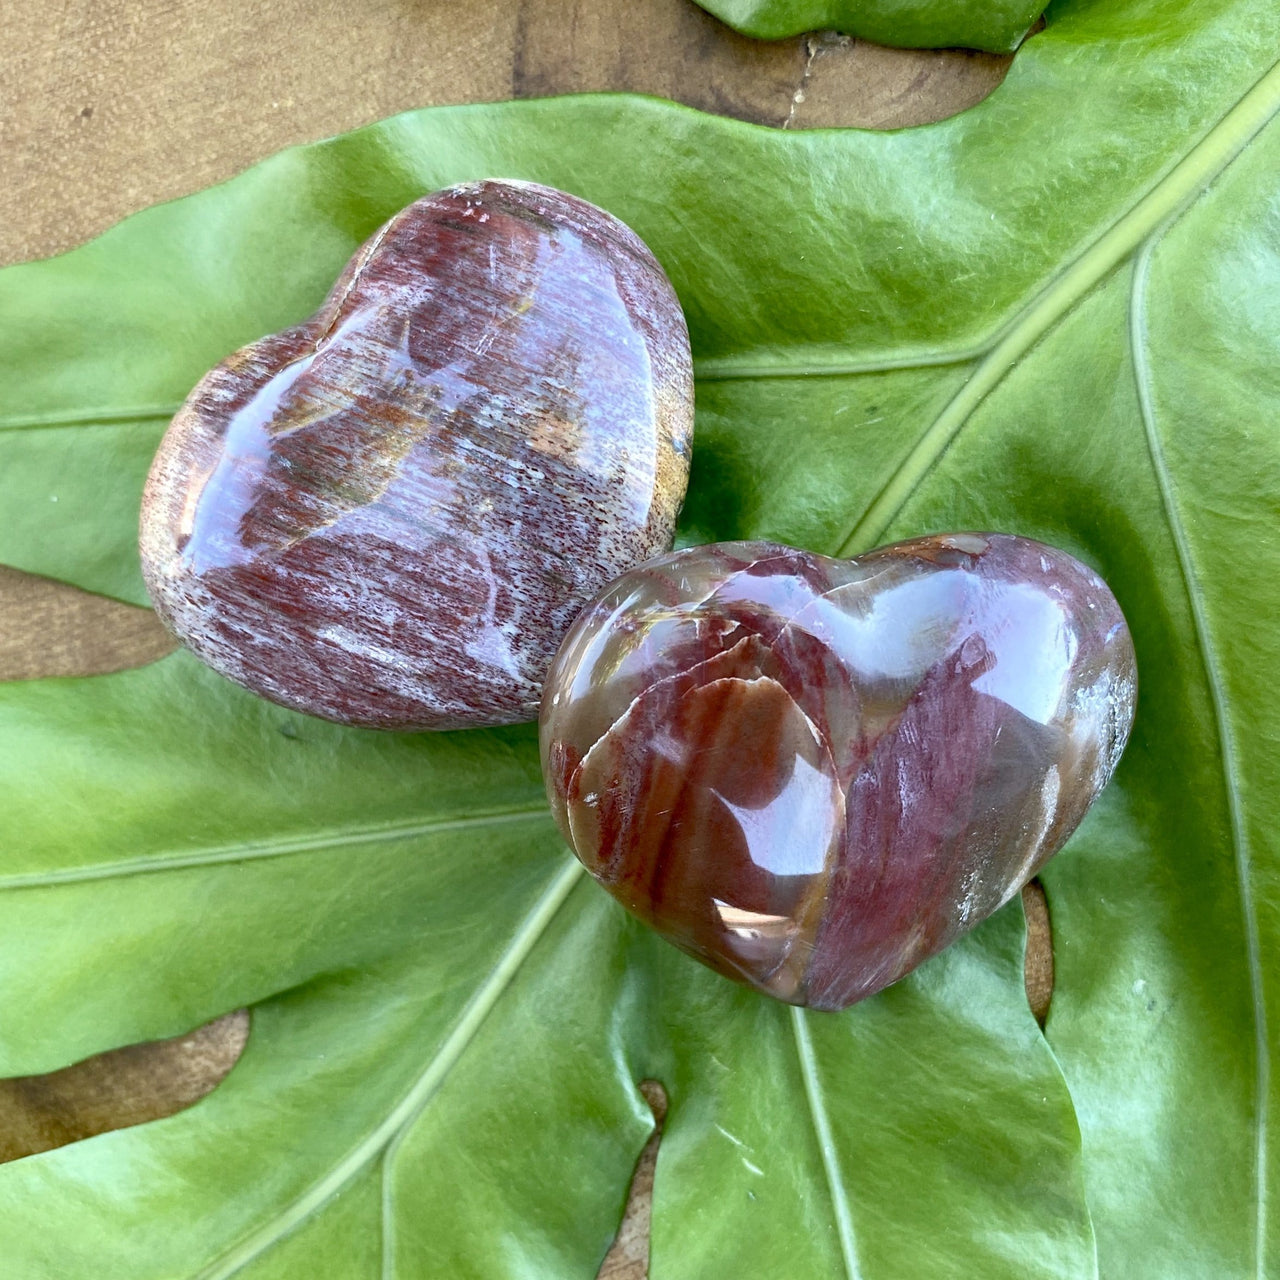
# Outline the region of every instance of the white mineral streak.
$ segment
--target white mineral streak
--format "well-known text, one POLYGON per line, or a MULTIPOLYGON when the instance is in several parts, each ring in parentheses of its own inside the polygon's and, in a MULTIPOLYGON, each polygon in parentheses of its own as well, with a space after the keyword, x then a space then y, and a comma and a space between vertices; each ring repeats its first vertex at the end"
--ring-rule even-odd
POLYGON ((1094 682, 1078 689, 1072 702, 1072 738, 1084 750, 1092 743, 1098 744, 1092 787, 1095 794, 1103 788, 1117 767, 1127 741, 1136 692, 1136 685, 1131 673, 1104 668, 1094 682))
POLYGON ((959 922, 962 928, 967 925, 977 901, 978 891, 981 887, 980 873, 978 866, 971 866, 965 874, 961 883, 961 896, 958 909, 959 922))
POLYGON ((1012 875, 1009 883, 998 904, 1002 905, 1010 900, 1032 876, 1034 869, 1044 850, 1046 841, 1057 815, 1061 785, 1060 771, 1057 765, 1051 765, 1046 773, 1040 789, 1040 810, 1038 827, 1026 837, 1025 853, 1022 861, 1012 875))
POLYGON ((487 546, 481 544, 474 548, 474 556, 486 587, 487 596, 483 615, 466 629, 464 651, 476 662, 503 672, 519 685, 530 683, 518 660, 515 644, 518 633, 518 616, 504 623, 497 621, 497 604, 501 582, 494 570, 491 554, 487 546))

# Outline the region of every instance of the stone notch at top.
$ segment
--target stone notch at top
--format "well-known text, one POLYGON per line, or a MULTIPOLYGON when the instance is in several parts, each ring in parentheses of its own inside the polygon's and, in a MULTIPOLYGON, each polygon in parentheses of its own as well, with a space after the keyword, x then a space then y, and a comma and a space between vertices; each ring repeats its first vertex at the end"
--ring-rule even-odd
POLYGON ((490 179, 422 197, 391 219, 356 253, 313 318, 235 352, 198 382, 161 442, 145 487, 141 527, 142 570, 157 612, 187 647, 221 674, 280 704, 337 721, 385 729, 440 729, 509 723, 534 718, 548 662, 583 603, 619 574, 669 547, 688 478, 694 391, 687 328, 671 284, 645 244, 617 218, 572 195, 530 183, 490 179))

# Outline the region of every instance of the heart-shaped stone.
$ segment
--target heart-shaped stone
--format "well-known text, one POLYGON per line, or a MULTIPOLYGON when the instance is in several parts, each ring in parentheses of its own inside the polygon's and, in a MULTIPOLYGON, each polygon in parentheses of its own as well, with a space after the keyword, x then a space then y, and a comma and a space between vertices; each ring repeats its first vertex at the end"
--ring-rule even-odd
POLYGON ((692 425, 692 378, 687 329, 674 291, 648 248, 617 218, 573 196, 532 184, 488 180, 421 198, 392 219, 361 248, 313 319, 236 352, 199 382, 162 441, 144 495, 141 535, 142 568, 156 611, 184 643, 218 671, 271 699, 327 718, 384 729, 450 728, 534 718, 547 665, 582 603, 622 571, 669 547, 686 484, 692 425))
POLYGON ((1064 843, 1110 777, 1127 740, 1137 695, 1134 651, 1123 615, 1104 581, 1066 553, 1027 539, 967 532, 914 539, 845 562, 767 543, 730 543, 675 552, 625 574, 582 612, 551 667, 541 710, 542 761, 552 806, 567 841, 590 872, 631 911, 683 949, 719 971, 791 1003, 840 1009, 896 981, 1005 903, 1064 843))

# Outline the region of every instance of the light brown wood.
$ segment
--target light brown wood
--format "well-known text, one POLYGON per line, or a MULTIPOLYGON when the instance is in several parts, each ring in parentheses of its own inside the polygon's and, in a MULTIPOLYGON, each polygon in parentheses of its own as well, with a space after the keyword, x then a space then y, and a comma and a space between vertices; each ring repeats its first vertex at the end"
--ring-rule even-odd
POLYGON ((1022 902, 1027 924, 1027 934, 1024 962, 1024 985, 1029 1007, 1043 1029, 1049 1013, 1054 986, 1054 967, 1051 924, 1047 900, 1043 887, 1038 879, 1034 879, 1022 890, 1022 902))
POLYGON ((1003 80, 1013 57, 968 50, 907 50, 882 47, 827 31, 806 38, 805 68, 787 124, 795 129, 854 125, 874 129, 897 129, 943 119, 980 102, 1003 80))
POLYGON ((0 566, 0 681, 41 677, 103 674, 123 670, 163 657, 177 646, 152 611, 91 594, 65 584, 0 566))
POLYGON ((641 1153, 633 1178, 623 1219, 617 1235, 599 1270, 597 1280, 645 1280, 648 1272, 649 1241, 653 1186, 659 1147, 668 1106, 668 1098, 664 1087, 656 1080, 644 1080, 639 1086, 654 1115, 655 1130, 641 1153))
POLYGON ((243 1010, 227 1015, 188 1034, 171 1039, 118 1049, 45 1075, 0 1080, 0 1162, 9 1161, 102 1133, 166 1117, 195 1103, 224 1079, 242 1052, 249 1033, 249 1014, 243 1010))
MULTIPOLYGON (((68 250, 139 208, 222 181, 273 152, 414 107, 599 90, 642 91, 765 125, 793 128, 851 125, 894 129, 946 117, 977 102, 1001 82, 1010 60, 966 52, 894 51, 826 33, 767 45, 742 39, 686 0, 359 0, 116 0, 0 1, 0 264, 68 250)), ((9 1159, 173 1113, 203 1096, 224 1079, 245 1044, 250 1022, 242 1010, 174 1040, 116 1050, 45 1076, 0 1082, 0 1159, 9 1159)), ((106 672, 152 660, 168 652, 172 642, 149 613, 12 571, 0 571, 0 679, 106 672)), ((645 1082, 659 1127, 640 1159, 620 1234, 600 1273, 607 1280, 642 1280, 647 1272, 649 1206, 665 1098, 660 1086, 645 1082)), ((1045 1007, 1052 980, 1047 911, 1028 939, 1027 990, 1033 1008, 1045 1007)))

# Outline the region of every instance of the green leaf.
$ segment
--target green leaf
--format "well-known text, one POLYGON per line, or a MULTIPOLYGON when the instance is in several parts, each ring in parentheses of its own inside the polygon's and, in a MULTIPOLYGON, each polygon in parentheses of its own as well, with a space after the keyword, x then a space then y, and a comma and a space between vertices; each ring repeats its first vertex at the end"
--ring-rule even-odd
POLYGON ((878 43, 902 47, 940 48, 958 46, 1001 52, 1015 50, 1046 6, 1043 0, 697 0, 701 6, 744 34, 762 39, 779 39, 815 30, 834 30, 878 43))
POLYGON ((660 1078, 672 1097, 654 1191, 653 1278, 753 1275, 823 1277, 1251 1277, 1280 1269, 1270 1129, 1280 941, 1278 817, 1280 505, 1280 13, 1272 0, 1079 0, 1059 6, 992 98, 949 122, 894 134, 769 132, 641 98, 601 97, 424 111, 272 159, 225 186, 139 215, 72 255, 0 272, 0 560, 126 599, 143 599, 133 542, 140 481, 166 415, 205 368, 236 345, 308 315, 361 237, 419 192, 486 175, 532 178, 570 189, 613 210, 643 234, 670 272, 689 316, 699 378, 697 440, 682 540, 765 535, 831 553, 938 528, 996 528, 1043 538, 1088 559, 1111 583, 1134 628, 1143 690, 1134 736, 1115 781, 1047 875, 1058 982, 1044 1037, 1020 992, 1021 915, 1012 907, 899 985, 839 1016, 797 1014, 725 983, 651 938, 573 869, 544 811, 531 729, 406 737, 341 730, 256 701, 178 654, 133 673, 0 686, 0 1072, 41 1072, 110 1046, 178 1032, 247 1001, 255 1006, 248 1049, 224 1084, 188 1112, 0 1167, 0 1251, 9 1277, 590 1276, 609 1242, 649 1120, 636 1082, 660 1078))

